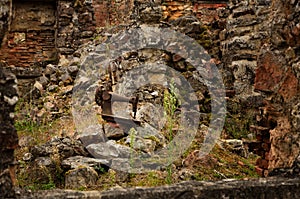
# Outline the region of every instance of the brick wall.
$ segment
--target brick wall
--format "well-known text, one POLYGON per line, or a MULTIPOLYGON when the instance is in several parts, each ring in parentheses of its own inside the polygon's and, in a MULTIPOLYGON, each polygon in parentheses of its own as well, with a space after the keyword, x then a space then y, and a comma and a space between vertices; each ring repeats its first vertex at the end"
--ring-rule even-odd
POLYGON ((6 61, 10 65, 29 67, 33 64, 31 63, 46 61, 56 60, 55 37, 55 32, 54 28, 56 20, 55 17, 55 1, 43 2, 24 2, 16 0, 13 2, 12 13, 12 17, 9 31, 6 36, 6 42, 4 42, 1 48, 0 55, 0 59, 6 61))
POLYGON ((116 25, 121 24, 128 24, 130 21, 131 15, 133 11, 134 0, 93 0, 93 5, 95 17, 96 26, 99 27, 103 27, 116 25))
MULTIPOLYGON (((227 6, 225 3, 211 3, 196 1, 176 0, 178 1, 169 0, 155 1, 155 2, 140 0, 95 0, 91 1, 85 0, 52 0, 44 1, 40 0, 36 1, 26 0, 27 1, 13 0, 11 6, 9 0, 7 3, 11 8, 10 18, 11 24, 8 32, 4 31, 1 33, 5 39, 1 46, 0 53, 0 60, 16 67, 31 67, 37 63, 40 65, 58 61, 58 54, 65 55, 70 55, 82 44, 91 39, 96 31, 96 27, 107 27, 122 24, 129 24, 133 19, 138 20, 145 21, 147 17, 141 17, 146 9, 145 15, 152 9, 154 4, 159 5, 156 9, 158 20, 171 21, 185 15, 195 14, 203 21, 210 23, 218 17, 216 8, 227 6)), ((1 17, 9 17, 8 12, 1 17)), ((149 20, 153 20, 150 16, 149 20)))
POLYGON ((92 1, 79 0, 75 1, 69 0, 30 1, 14 0, 11 5, 11 22, 9 31, 4 34, 5 39, 1 46, 0 53, 0 60, 7 63, 9 66, 13 65, 17 67, 32 67, 36 64, 44 66, 48 63, 57 62, 58 60, 58 54, 71 54, 77 49, 79 45, 85 42, 94 35, 95 29, 94 10, 92 6, 92 1))

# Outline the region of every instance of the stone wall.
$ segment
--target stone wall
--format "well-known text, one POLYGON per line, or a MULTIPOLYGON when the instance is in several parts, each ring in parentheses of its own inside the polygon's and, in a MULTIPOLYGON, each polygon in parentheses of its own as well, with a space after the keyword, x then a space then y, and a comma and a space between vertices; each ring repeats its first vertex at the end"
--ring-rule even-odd
POLYGON ((56 43, 58 51, 62 55, 67 55, 71 54, 82 44, 88 41, 94 35, 96 25, 94 17, 94 9, 91 1, 79 0, 75 1, 65 0, 57 0, 57 34, 56 43))
POLYGON ((10 68, 14 66, 13 70, 18 78, 33 78, 41 76, 41 69, 49 63, 56 63, 62 58, 67 57, 76 51, 80 45, 92 39, 95 33, 103 27, 109 27, 120 24, 129 24, 135 21, 140 21, 144 23, 148 21, 158 21, 162 20, 167 21, 171 21, 183 16, 194 14, 198 16, 200 20, 208 24, 215 20, 218 16, 216 9, 218 7, 225 7, 227 4, 203 4, 191 1, 173 1, 171 0, 150 2, 141 0, 124 0, 120 1, 112 0, 97 0, 93 1, 79 0, 73 1, 69 0, 25 1, 14 0, 1 2, 4 6, 5 3, 7 8, 2 10, 2 24, 3 30, 1 34, 4 39, 0 51, 0 61, 6 63, 10 68), (149 17, 147 13, 155 11, 157 16, 152 15, 149 17))
POLYGON ((54 27, 56 19, 55 18, 55 1, 43 2, 42 3, 36 2, 22 2, 17 0, 13 2, 11 9, 9 29, 5 36, 6 41, 1 45, 1 60, 6 62, 10 65, 28 67, 32 66, 32 63, 41 62, 47 60, 56 60, 55 39, 55 32, 54 27))
POLYGON ((90 40, 94 34, 96 25, 94 18, 94 10, 92 5, 92 1, 77 0, 77 1, 68 0, 24 1, 15 0, 13 1, 7 1, 6 5, 7 9, 2 10, 2 15, 6 17, 3 23, 7 20, 5 28, 2 35, 3 39, 0 50, 0 61, 11 71, 18 77, 20 90, 20 95, 28 98, 33 90, 35 81, 43 75, 43 71, 47 64, 57 64, 62 59, 73 53, 80 45, 90 40))
POLYGON ((226 27, 222 32, 220 36, 222 41, 221 45, 222 53, 222 62, 226 65, 229 70, 233 71, 234 80, 234 88, 237 94, 241 97, 246 98, 250 96, 257 95, 254 91, 254 87, 253 87, 255 76, 255 72, 257 65, 257 58, 260 51, 260 48, 265 41, 269 33, 267 31, 267 23, 266 19, 268 18, 270 1, 250 1, 238 0, 236 1, 231 1, 229 8, 230 14, 227 19, 226 27))
POLYGON ((227 21, 227 25, 220 35, 222 42, 221 48, 222 52, 222 61, 225 65, 226 71, 232 71, 234 78, 233 86, 236 93, 236 98, 248 103, 248 108, 256 110, 256 125, 251 126, 249 130, 253 132, 257 139, 252 145, 254 152, 261 156, 257 161, 257 171, 263 176, 267 176, 271 171, 271 175, 280 174, 279 170, 286 175, 294 175, 298 172, 297 165, 299 153, 299 112, 298 108, 299 100, 299 61, 299 3, 295 1, 249 1, 237 0, 230 3, 229 8, 230 14, 227 21), (288 171, 282 168, 289 168, 288 171))
POLYGON ((0 51, 0 59, 14 72, 25 87, 29 88, 33 85, 26 86, 27 79, 33 79, 32 83, 45 73, 44 67, 49 63, 56 63, 55 68, 67 66, 64 61, 75 57, 76 51, 80 45, 94 39, 93 37, 98 28, 130 23, 132 22, 153 24, 162 21, 167 24, 180 23, 179 18, 185 16, 197 16, 200 24, 208 26, 205 35, 190 36, 199 41, 202 46, 209 47, 208 51, 224 74, 224 81, 227 89, 235 90, 237 102, 243 101, 245 107, 239 106, 240 110, 247 108, 257 112, 257 125, 250 127, 254 134, 258 137, 256 151, 261 157, 257 163, 259 172, 263 175, 267 175, 269 171, 281 168, 294 168, 299 155, 299 104, 298 100, 300 71, 299 62, 299 3, 292 0, 288 1, 232 0, 227 8, 223 1, 216 4, 204 3, 200 1, 172 0, 151 1, 141 0, 125 0, 121 1, 113 0, 96 0, 92 1, 84 0, 61 0, 35 1, 34 5, 29 1, 25 2, 4 0, 0 2, 1 7, 0 20, 0 39, 2 43, 0 51), (19 15, 25 16, 21 19, 15 16, 19 15))
POLYGON ((116 25, 121 24, 129 24, 131 20, 134 4, 134 0, 94 0, 93 3, 93 7, 94 9, 96 26, 99 27, 104 27, 116 25))
POLYGON ((254 87, 264 95, 265 103, 261 108, 263 117, 260 121, 261 126, 267 127, 270 139, 270 147, 268 155, 265 159, 268 159, 268 172, 272 175, 276 175, 280 174, 292 176, 299 175, 299 147, 300 139, 299 135, 300 127, 299 96, 300 86, 299 82, 300 72, 299 68, 300 64, 299 56, 300 54, 299 48, 300 30, 300 17, 299 13, 300 7, 299 2, 292 1, 272 1, 271 8, 273 11, 268 21, 270 25, 269 28, 270 34, 269 39, 262 47, 259 54, 254 87))
POLYGON ((11 0, 4 0, 0 2, 1 11, 0 12, 0 45, 2 44, 4 36, 7 31, 8 27, 9 19, 11 4, 11 0))
POLYGON ((226 180, 214 182, 194 182, 196 181, 185 182, 169 186, 165 186, 152 188, 138 188, 115 190, 111 190, 103 192, 93 191, 88 191, 84 192, 67 190, 43 191, 32 193, 24 193, 21 198, 26 199, 41 199, 39 198, 48 199, 62 198, 95 199, 129 199, 136 198, 151 199, 155 198, 166 199, 193 199, 222 198, 253 199, 278 198, 292 199, 300 197, 300 184, 299 179, 289 179, 271 178, 269 179, 261 179, 249 181, 226 180))
MULTIPOLYGON (((94 18, 94 10, 91 1, 77 0, 78 1, 65 0, 33 1, 22 1, 14 0, 9 6, 10 13, 5 15, 10 21, 9 30, 4 32, 3 36, 5 39, 1 46, 0 55, 1 62, 5 62, 10 66, 14 66, 24 68, 31 68, 35 65, 44 66, 48 63, 58 63, 58 54, 65 55, 73 53, 78 47, 80 45, 92 37, 95 31, 96 24, 94 18)), ((30 75, 30 71, 26 75, 30 75)), ((19 76, 23 75, 17 74, 19 76)))
POLYGON ((2 65, 0 65, 0 155, 0 194, 1 192, 0 198, 9 198, 14 197, 13 187, 16 181, 15 176, 14 163, 14 150, 18 145, 18 137, 16 131, 14 127, 14 107, 18 100, 18 97, 16 87, 16 79, 14 75, 3 70, 2 65))
MULTIPOLYGON (((152 2, 140 0, 124 0, 120 1, 112 0, 97 0, 93 1, 79 0, 73 1, 69 0, 25 1, 16 0, 12 1, 2 1, 1 4, 6 4, 6 9, 2 10, 2 19, 1 21, 3 29, 1 37, 5 39, 1 46, 0 60, 11 66, 31 68, 35 65, 40 65, 44 66, 48 63, 56 63, 59 59, 58 55, 70 55, 82 44, 91 39, 96 31, 96 27, 100 28, 112 26, 120 24, 129 24, 134 20, 147 21, 147 16, 143 14, 148 12, 155 8, 157 20, 171 21, 183 16, 188 15, 195 14, 198 18, 207 23, 212 23, 218 16, 216 8, 221 7, 225 7, 227 3, 211 4, 184 0, 178 1, 169 0, 152 2), (4 21, 8 19, 10 23, 4 21)), ((153 21, 153 18, 148 19, 153 21)))

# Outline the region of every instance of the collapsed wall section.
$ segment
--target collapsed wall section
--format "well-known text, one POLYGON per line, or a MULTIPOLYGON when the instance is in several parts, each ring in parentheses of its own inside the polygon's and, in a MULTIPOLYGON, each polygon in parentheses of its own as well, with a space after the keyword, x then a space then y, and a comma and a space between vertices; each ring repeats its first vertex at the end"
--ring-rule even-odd
POLYGON ((211 32, 198 40, 202 45, 210 47, 209 52, 213 57, 222 60, 220 66, 224 71, 226 87, 232 89, 236 92, 236 98, 241 99, 247 103, 247 108, 257 109, 260 113, 257 117, 258 126, 252 126, 251 130, 263 137, 258 140, 259 147, 258 152, 261 158, 258 162, 258 169, 262 175, 267 175, 269 171, 281 168, 293 168, 299 155, 299 101, 299 57, 299 3, 292 0, 288 1, 232 0, 227 8, 224 2, 212 3, 204 3, 200 1, 169 0, 153 1, 138 0, 134 1, 100 0, 89 1, 85 0, 63 0, 33 1, 4 0, 0 2, 1 7, 0 20, 1 60, 9 65, 28 69, 28 71, 16 70, 16 75, 20 78, 36 78, 42 76, 43 63, 55 62, 59 55, 67 57, 72 55, 81 44, 91 40, 97 28, 129 23, 134 19, 135 22, 152 24, 162 21, 172 24, 176 20, 185 16, 196 16, 202 24, 213 27, 206 32, 211 32), (226 73, 233 77, 227 82, 226 73), (34 63, 42 64, 34 68, 34 63), (10 30, 8 20, 11 20, 10 30), (18 16, 25 16, 19 19, 18 16))
POLYGON ((229 5, 230 14, 227 20, 226 29, 223 30, 220 35, 221 40, 222 60, 227 71, 232 71, 234 77, 233 86, 236 93, 236 98, 248 103, 247 109, 251 109, 256 110, 256 125, 252 125, 249 130, 255 135, 257 140, 250 144, 256 154, 260 156, 256 164, 258 173, 263 176, 276 175, 294 176, 299 174, 299 93, 299 18, 299 2, 295 1, 255 1, 233 0, 229 5))

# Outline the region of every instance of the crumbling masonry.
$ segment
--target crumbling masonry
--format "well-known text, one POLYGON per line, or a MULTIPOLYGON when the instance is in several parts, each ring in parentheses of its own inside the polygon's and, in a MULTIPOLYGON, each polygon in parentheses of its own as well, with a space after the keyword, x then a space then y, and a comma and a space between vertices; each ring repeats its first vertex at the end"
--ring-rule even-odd
POLYGON ((8 195, 13 183, 13 151, 17 144, 17 136, 13 126, 13 109, 17 99, 13 76, 3 72, 2 67, 12 71, 17 77, 21 85, 28 88, 35 79, 41 76, 46 65, 50 63, 58 63, 60 59, 71 57, 80 45, 92 39, 96 32, 107 26, 135 23, 145 23, 149 24, 161 21, 168 23, 183 16, 190 15, 197 16, 201 23, 208 24, 212 27, 210 42, 200 44, 209 46, 208 51, 215 60, 224 75, 224 82, 229 95, 249 109, 257 111, 256 119, 258 124, 249 127, 258 140, 249 144, 249 148, 262 157, 257 162, 257 170, 262 176, 273 175, 295 176, 299 175, 300 121, 299 87, 300 69, 300 6, 298 1, 292 0, 242 0, 220 1, 212 4, 208 1, 166 0, 153 1, 135 0, 47 0, 41 1, 2 0, 0 4, 1 8, 0 17, 0 59, 1 63, 0 74, 0 98, 1 118, 0 147, 1 152, 0 163, 0 192, 8 195))

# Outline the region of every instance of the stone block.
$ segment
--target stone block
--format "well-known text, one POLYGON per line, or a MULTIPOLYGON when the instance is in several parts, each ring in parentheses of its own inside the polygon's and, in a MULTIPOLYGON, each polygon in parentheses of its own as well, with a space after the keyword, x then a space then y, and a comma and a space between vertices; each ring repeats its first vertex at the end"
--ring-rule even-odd
POLYGON ((272 92, 276 92, 278 85, 282 80, 284 77, 285 72, 280 61, 278 57, 271 52, 267 52, 261 56, 260 57, 258 61, 258 67, 256 71, 255 83, 254 85, 255 89, 262 91, 272 92))
POLYGON ((65 182, 65 188, 70 189, 78 189, 87 188, 92 186, 95 185, 98 179, 98 175, 96 171, 93 168, 89 167, 82 166, 75 169, 71 170, 66 173, 65 182))

